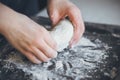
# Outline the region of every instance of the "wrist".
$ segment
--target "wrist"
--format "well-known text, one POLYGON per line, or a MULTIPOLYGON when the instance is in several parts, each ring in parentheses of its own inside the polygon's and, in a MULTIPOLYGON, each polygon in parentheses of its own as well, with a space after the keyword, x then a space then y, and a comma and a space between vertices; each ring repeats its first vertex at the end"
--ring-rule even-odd
POLYGON ((9 27, 15 24, 14 23, 13 21, 15 17, 16 18, 15 14, 16 16, 16 12, 8 7, 1 3, 0 4, 0 34, 5 34, 6 31, 9 30, 9 27))

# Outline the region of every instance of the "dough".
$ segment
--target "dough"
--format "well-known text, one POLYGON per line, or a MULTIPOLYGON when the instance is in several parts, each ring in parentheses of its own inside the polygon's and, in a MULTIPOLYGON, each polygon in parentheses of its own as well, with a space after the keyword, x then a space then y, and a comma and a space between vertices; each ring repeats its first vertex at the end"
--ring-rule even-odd
POLYGON ((56 27, 51 30, 53 31, 50 31, 50 33, 55 41, 56 41, 57 45, 57 51, 60 52, 61 51, 69 45, 69 41, 70 41, 73 35, 73 27, 72 23, 68 20, 62 20, 59 24, 55 26, 56 27))

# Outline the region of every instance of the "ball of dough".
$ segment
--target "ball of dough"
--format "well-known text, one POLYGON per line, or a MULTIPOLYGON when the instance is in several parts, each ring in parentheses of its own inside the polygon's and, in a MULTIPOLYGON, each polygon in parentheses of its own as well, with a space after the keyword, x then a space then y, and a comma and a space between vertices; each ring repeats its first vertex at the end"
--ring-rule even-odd
POLYGON ((73 35, 73 27, 72 23, 68 20, 63 20, 59 22, 60 23, 56 25, 52 30, 51 32, 50 30, 50 33, 55 41, 56 41, 58 49, 57 47, 57 50, 59 52, 61 51, 68 46, 71 39, 73 35))

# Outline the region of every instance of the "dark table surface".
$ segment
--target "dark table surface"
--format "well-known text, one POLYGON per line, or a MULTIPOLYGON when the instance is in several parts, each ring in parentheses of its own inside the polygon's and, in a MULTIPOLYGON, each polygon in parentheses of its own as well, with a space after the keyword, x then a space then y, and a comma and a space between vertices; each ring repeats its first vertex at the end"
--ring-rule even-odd
MULTIPOLYGON (((78 46, 78 50, 81 50, 78 52, 80 52, 85 49, 88 49, 93 51, 95 50, 102 51, 106 51, 105 56, 103 54, 103 57, 107 56, 106 58, 100 60, 102 60, 101 62, 97 61, 90 61, 86 59, 88 58, 83 58, 82 55, 80 57, 74 50, 66 48, 63 52, 60 52, 57 58, 50 61, 50 63, 43 63, 39 65, 32 64, 32 63, 27 60, 24 56, 20 54, 20 52, 13 48, 6 40, 1 34, 0 37, 0 80, 41 80, 120 80, 119 72, 120 70, 120 26, 111 25, 99 24, 85 22, 86 27, 86 31, 83 36, 83 37, 88 38, 84 40, 89 40, 93 43, 97 45, 97 44, 101 45, 99 47, 89 46, 78 46), (98 67, 88 69, 90 67, 82 68, 82 65, 80 66, 75 67, 77 64, 71 62, 75 62, 73 61, 81 58, 85 63, 96 64, 94 65, 98 67), (47 75, 46 78, 31 78, 34 76, 38 76, 34 74, 36 70, 37 67, 41 72, 38 74, 43 74, 41 73, 42 71, 44 75, 44 70, 51 74, 52 75, 47 75), (62 69, 56 69, 56 66, 54 66, 58 64, 61 63, 63 67, 62 69), (21 56, 20 59, 15 59, 15 61, 13 60, 15 56, 21 56), (80 76, 84 74, 88 76, 80 77, 80 76), (69 56, 68 54, 64 55, 62 54, 64 53, 69 53, 69 56), (24 69, 21 68, 24 66, 24 69), (105 46, 107 45, 108 47, 105 46), (83 72, 83 74, 82 73, 80 72, 83 72), (12 59, 11 57, 12 55, 12 59)), ((46 25, 50 25, 50 23, 49 19, 41 17, 36 17, 38 18, 31 18, 34 20, 38 23, 41 24, 46 25)), ((78 62, 80 61, 76 61, 76 63, 78 62)), ((87 56, 90 57, 92 56, 87 56)))

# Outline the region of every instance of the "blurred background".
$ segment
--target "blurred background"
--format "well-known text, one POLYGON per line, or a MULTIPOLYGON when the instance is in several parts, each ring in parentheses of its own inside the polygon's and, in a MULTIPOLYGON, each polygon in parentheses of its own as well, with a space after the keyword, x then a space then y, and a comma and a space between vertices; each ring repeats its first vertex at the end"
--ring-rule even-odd
MULTIPOLYGON (((83 16, 84 21, 88 22, 97 23, 107 24, 114 25, 120 25, 120 0, 69 0, 71 1, 77 5, 81 11, 81 12, 83 16)), ((46 9, 45 9, 37 15, 42 16, 48 17, 46 16, 48 16, 46 12, 46 9)))

